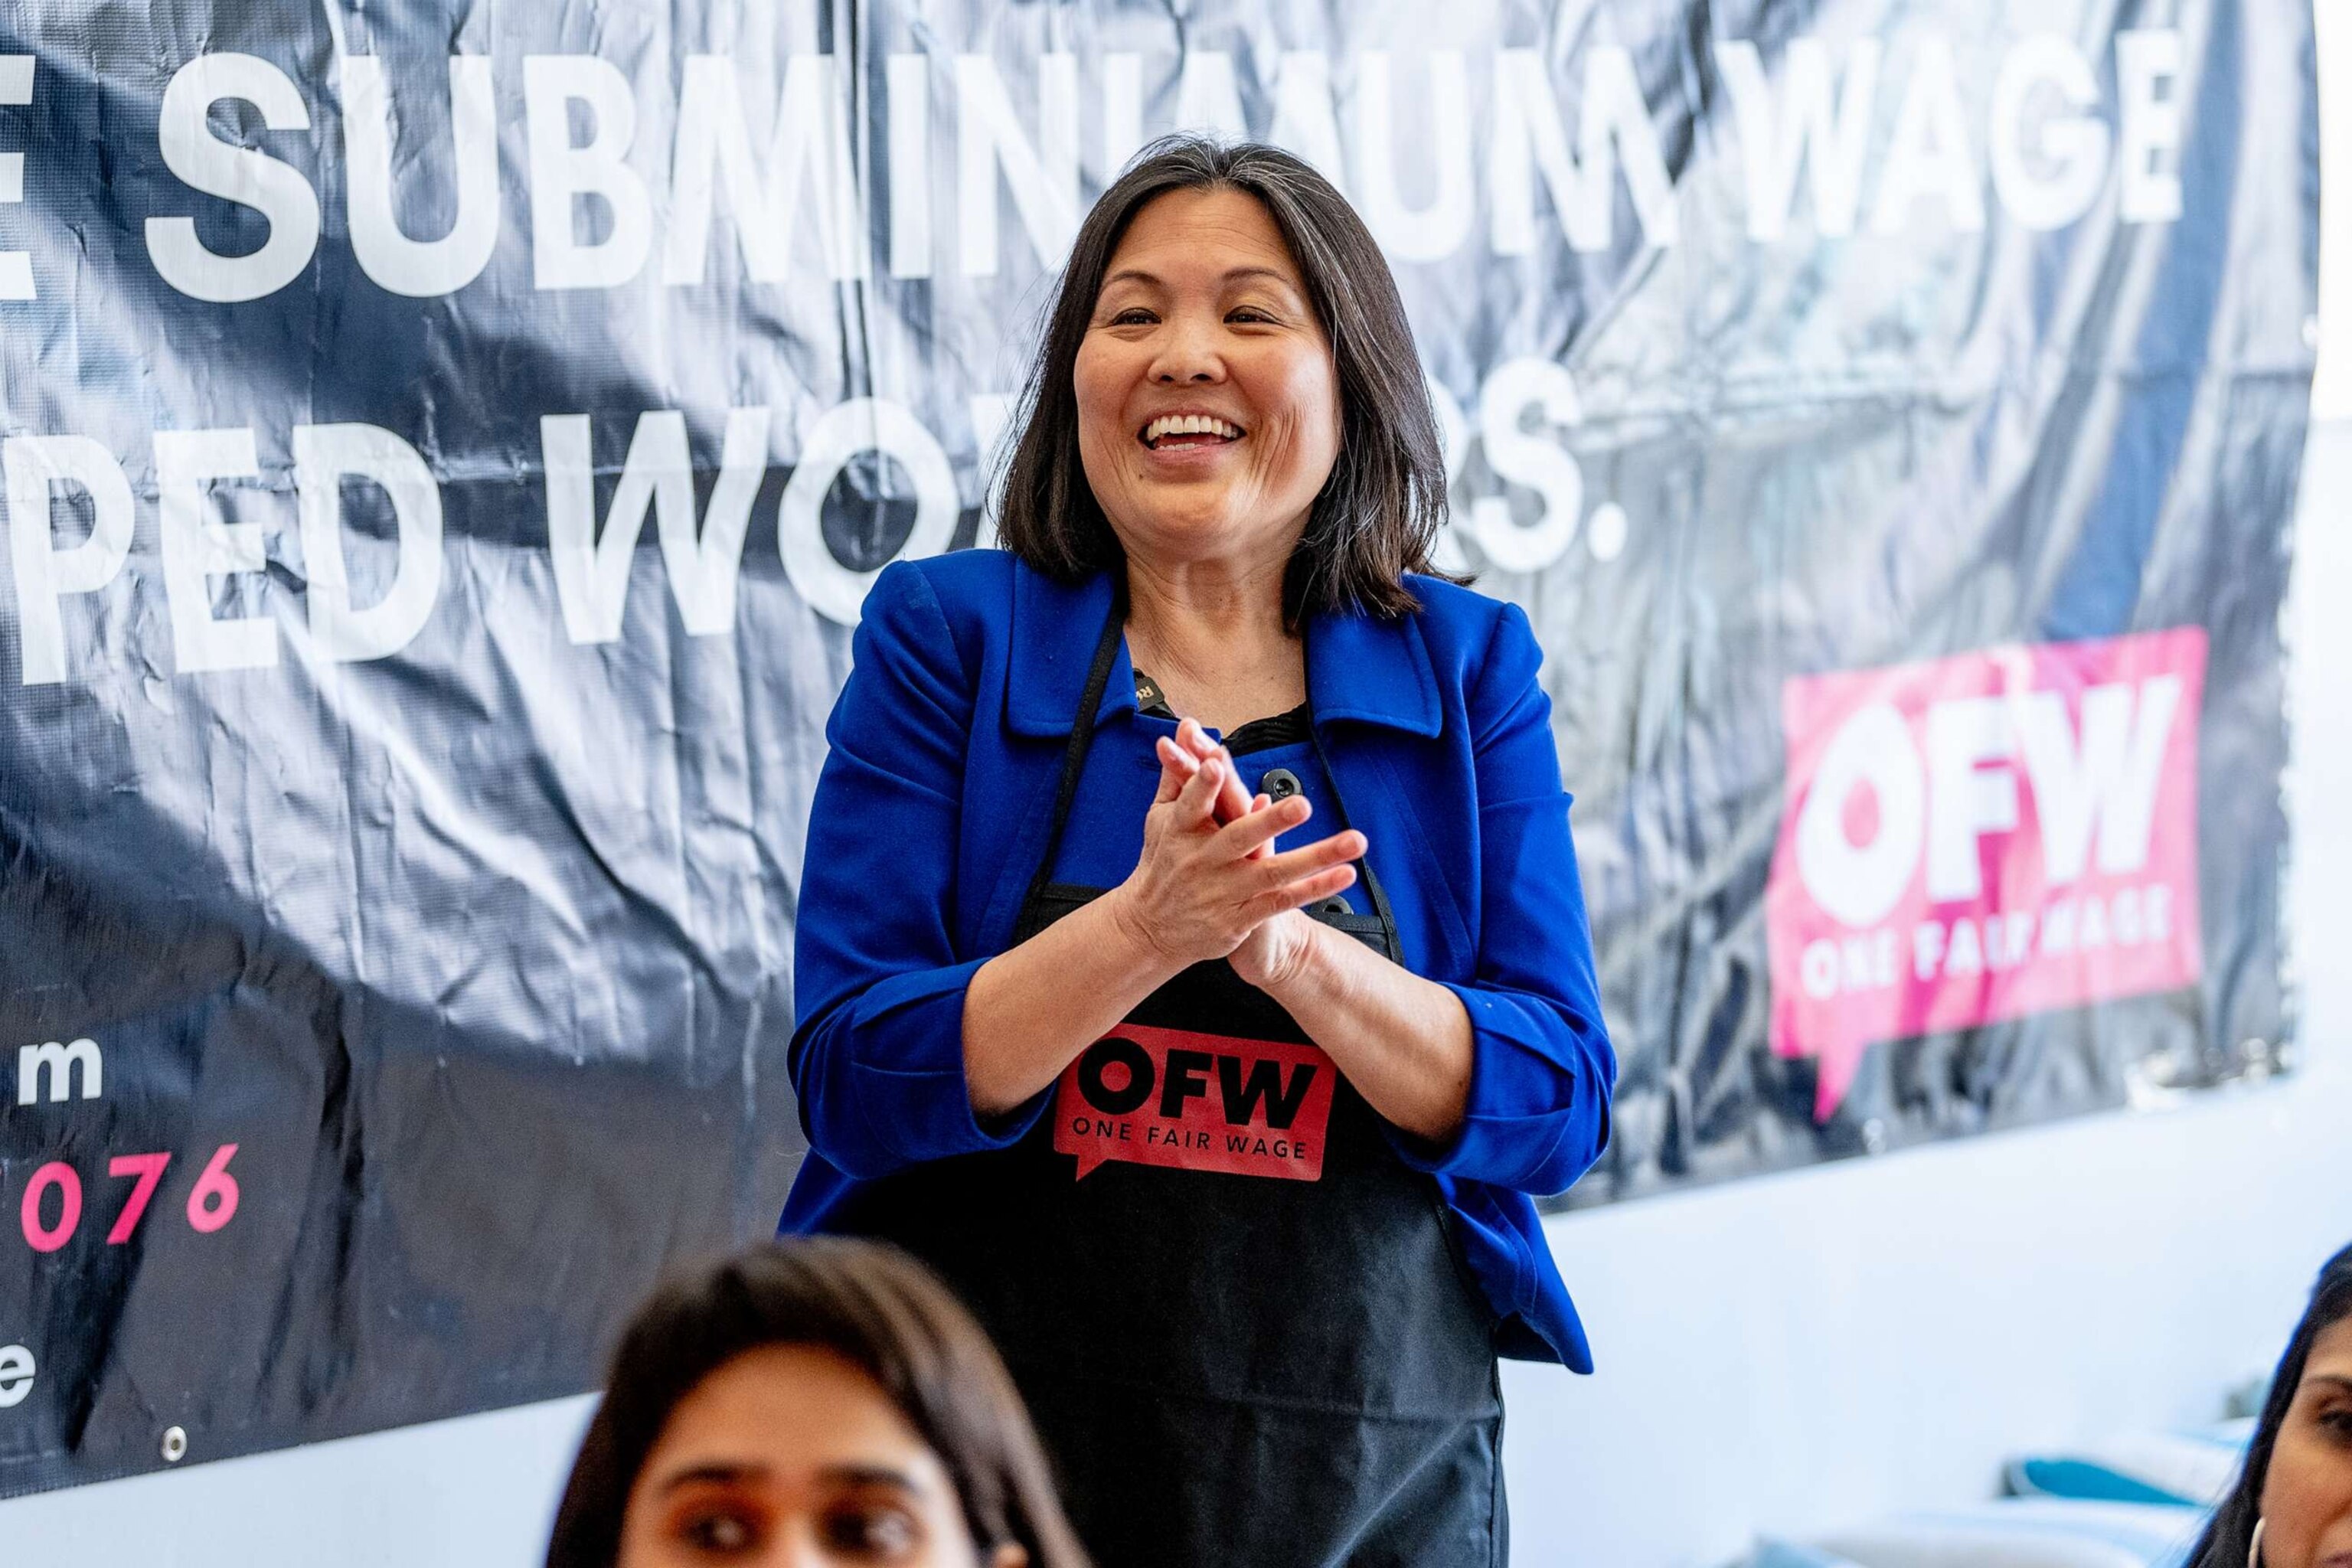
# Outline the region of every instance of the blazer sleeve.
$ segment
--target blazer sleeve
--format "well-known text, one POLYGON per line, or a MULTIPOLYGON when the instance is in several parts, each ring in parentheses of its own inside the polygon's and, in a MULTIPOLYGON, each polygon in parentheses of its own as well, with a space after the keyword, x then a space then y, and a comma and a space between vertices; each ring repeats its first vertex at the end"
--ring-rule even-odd
POLYGON ((1596 1160, 1607 1144, 1617 1063, 1602 1021, 1592 949, 1546 696, 1538 678, 1541 653, 1522 611, 1506 605, 1467 702, 1475 753, 1480 899, 1475 972, 1468 983, 1447 983, 1467 1011, 1474 1035, 1473 1073, 1464 1126, 1446 1145, 1401 1148, 1408 1162, 1431 1172, 1537 1194, 1564 1191, 1596 1160))
POLYGON ((983 959, 959 960, 950 931, 961 815, 961 782, 974 707, 974 692, 950 628, 927 580, 911 564, 894 563, 870 591, 853 644, 854 668, 827 724, 829 749, 812 805, 795 931, 796 1027, 788 1058, 804 1129, 814 1152, 852 1178, 873 1179, 917 1163, 1014 1143, 1044 1104, 982 1128, 971 1108, 961 1043, 966 988, 983 959))

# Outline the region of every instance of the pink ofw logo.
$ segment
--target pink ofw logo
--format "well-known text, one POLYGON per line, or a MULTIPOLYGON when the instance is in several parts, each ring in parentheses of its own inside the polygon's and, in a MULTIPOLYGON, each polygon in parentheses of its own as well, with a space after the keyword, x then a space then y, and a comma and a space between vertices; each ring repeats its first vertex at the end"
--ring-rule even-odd
POLYGON ((1767 896, 1774 1049, 1821 1060, 1816 1114, 1825 1120, 1841 1101, 1871 1044, 2196 983, 2200 973, 2195 855, 2197 731, 2205 655, 2205 634, 2193 627, 2086 642, 1996 650, 1915 665, 1791 679, 1783 691, 1789 763, 1787 800, 1767 896))

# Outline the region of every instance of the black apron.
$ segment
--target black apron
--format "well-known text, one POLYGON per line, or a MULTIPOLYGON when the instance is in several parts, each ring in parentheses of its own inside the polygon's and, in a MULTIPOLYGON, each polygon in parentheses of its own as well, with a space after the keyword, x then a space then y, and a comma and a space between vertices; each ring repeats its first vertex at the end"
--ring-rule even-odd
MULTIPOLYGON (((1193 965, 1157 990, 1063 1073, 1045 1113, 1013 1148, 927 1163, 870 1184, 831 1227, 888 1238, 929 1261, 971 1306, 1004 1355, 1055 1464, 1072 1519, 1099 1568, 1339 1568, 1339 1564, 1493 1568, 1507 1561, 1494 1316, 1461 1264, 1435 1181, 1398 1160, 1375 1114, 1280 1005, 1220 960, 1193 965)), ((1024 940, 1101 892, 1049 879, 1124 625, 1124 595, 1116 595, 1074 724, 1047 840, 1014 940, 1024 940)), ((1395 959, 1402 956, 1385 898, 1359 862, 1374 915, 1353 915, 1337 900, 1309 913, 1395 959)))

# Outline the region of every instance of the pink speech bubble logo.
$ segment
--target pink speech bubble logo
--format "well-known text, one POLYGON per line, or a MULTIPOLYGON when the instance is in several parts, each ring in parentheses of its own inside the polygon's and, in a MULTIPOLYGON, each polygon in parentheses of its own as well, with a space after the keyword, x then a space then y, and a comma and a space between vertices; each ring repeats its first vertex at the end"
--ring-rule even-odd
POLYGON ((1118 1161, 1171 1168, 1305 1181, 1319 1180, 1337 1073, 1328 1056, 1313 1046, 1124 1024, 1088 1048, 1061 1077, 1054 1110, 1054 1148, 1077 1159, 1076 1179, 1082 1180, 1106 1162, 1118 1161))
POLYGON ((1885 1041, 2195 984, 2201 974, 2195 826, 2197 749, 2207 641, 2202 628, 2189 627, 2089 641, 1993 650, 1936 661, 1790 679, 1782 691, 1789 773, 1786 805, 1766 896, 1773 1049, 1782 1057, 1819 1058, 1816 1120, 1826 1121, 1841 1103, 1868 1047, 1885 1041))

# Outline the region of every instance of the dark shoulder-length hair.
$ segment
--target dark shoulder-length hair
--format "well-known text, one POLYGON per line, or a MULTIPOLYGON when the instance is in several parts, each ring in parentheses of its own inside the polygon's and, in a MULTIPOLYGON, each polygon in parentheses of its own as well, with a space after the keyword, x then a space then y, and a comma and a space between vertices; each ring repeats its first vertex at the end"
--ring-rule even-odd
POLYGON ((1013 1383, 985 1334, 940 1283, 917 1261, 886 1245, 844 1237, 809 1237, 762 1245, 671 1280, 641 1307, 624 1331, 601 1405, 591 1422, 559 1507, 546 1568, 614 1568, 629 1494, 673 1410, 703 1379, 739 1354, 774 1344, 814 1345, 838 1353, 866 1372, 944 1464, 983 1563, 1006 1542, 1025 1547, 1032 1568, 1087 1568, 1087 1559, 1057 1501, 1045 1459, 1013 1383))
POLYGON ((1446 510, 1445 472, 1439 434, 1409 324, 1392 276, 1371 234, 1341 194, 1307 163, 1272 146, 1178 135, 1150 143, 1102 195, 1079 227, 1023 393, 1019 437, 1004 467, 998 500, 1000 542, 1050 577, 1072 582, 1123 563, 1123 552, 1086 479, 1081 461, 1073 370, 1109 263, 1135 216, 1152 200, 1170 192, 1228 189, 1251 195, 1266 208, 1301 273, 1312 308, 1333 349, 1342 426, 1334 468, 1315 503, 1286 575, 1283 609, 1291 626, 1309 611, 1359 609, 1394 617, 1418 609, 1403 574, 1431 572, 1430 554, 1446 510))
POLYGON ((2352 1245, 2334 1256, 2320 1272, 2307 1309, 2291 1338, 2275 1372, 2237 1481, 2216 1511, 2189 1561, 2190 1568, 2245 1568, 2272 1457, 2317 1338, 2336 1323, 2352 1317, 2352 1245))

